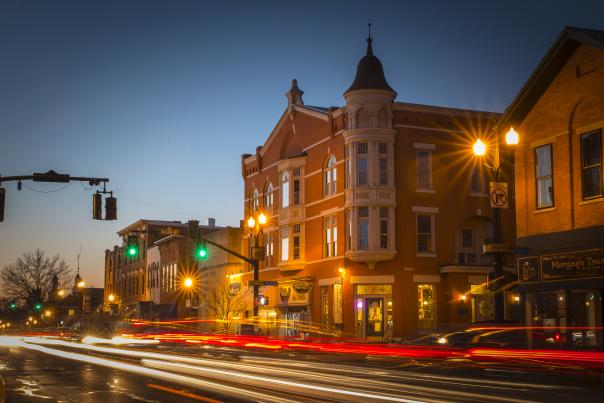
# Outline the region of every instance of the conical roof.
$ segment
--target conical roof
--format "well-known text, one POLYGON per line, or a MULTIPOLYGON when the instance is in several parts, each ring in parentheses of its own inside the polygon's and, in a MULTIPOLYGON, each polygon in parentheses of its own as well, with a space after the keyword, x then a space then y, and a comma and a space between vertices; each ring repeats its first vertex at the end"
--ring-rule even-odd
POLYGON ((371 89, 384 90, 390 91, 396 95, 396 92, 389 85, 386 80, 381 62, 373 53, 372 46, 372 39, 370 35, 367 39, 367 51, 365 56, 360 60, 358 64, 355 78, 352 84, 344 94, 345 95, 351 91, 371 89))

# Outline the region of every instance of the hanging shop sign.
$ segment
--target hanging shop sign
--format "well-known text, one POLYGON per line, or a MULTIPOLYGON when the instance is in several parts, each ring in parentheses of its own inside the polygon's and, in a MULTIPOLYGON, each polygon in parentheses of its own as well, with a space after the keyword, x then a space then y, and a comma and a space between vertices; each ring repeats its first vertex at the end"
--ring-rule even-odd
POLYGON ((288 304, 289 302, 290 297, 291 293, 291 288, 289 287, 279 287, 279 295, 281 304, 288 304))
POLYGON ((307 294, 311 288, 312 287, 312 283, 308 281, 300 280, 294 280, 292 283, 292 287, 297 293, 302 294, 307 294))
POLYGON ((518 258, 518 277, 519 283, 529 283, 538 282, 539 278, 539 258, 537 257, 518 258))
POLYGON ((595 249, 593 250, 583 251, 541 256, 541 265, 542 279, 545 281, 549 280, 568 279, 599 277, 604 277, 604 249, 595 249))

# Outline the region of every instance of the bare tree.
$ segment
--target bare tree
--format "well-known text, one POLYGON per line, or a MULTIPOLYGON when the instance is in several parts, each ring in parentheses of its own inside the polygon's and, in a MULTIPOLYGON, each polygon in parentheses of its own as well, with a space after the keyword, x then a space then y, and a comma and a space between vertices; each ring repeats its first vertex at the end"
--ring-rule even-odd
POLYGON ((245 312, 247 305, 246 301, 248 294, 245 290, 240 289, 236 289, 227 284, 222 284, 215 288, 209 294, 204 294, 203 298, 206 305, 212 314, 214 319, 221 322, 223 331, 228 332, 232 325, 235 318, 245 312))
POLYGON ((53 277, 56 275, 59 281, 59 285, 64 287, 71 278, 71 271, 65 261, 57 254, 51 257, 45 256, 45 252, 37 248, 35 251, 24 253, 22 257, 19 257, 15 263, 4 266, 0 272, 0 279, 5 296, 23 300, 28 304, 45 301, 50 297, 53 277))

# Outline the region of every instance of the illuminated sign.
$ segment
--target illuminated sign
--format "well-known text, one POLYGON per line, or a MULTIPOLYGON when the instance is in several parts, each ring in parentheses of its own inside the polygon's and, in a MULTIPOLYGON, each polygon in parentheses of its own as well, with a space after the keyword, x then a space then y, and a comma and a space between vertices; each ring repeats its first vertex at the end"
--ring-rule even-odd
POLYGON ((604 249, 596 249, 593 250, 550 255, 541 256, 541 268, 542 278, 545 282, 546 280, 571 279, 593 277, 604 277, 604 249))

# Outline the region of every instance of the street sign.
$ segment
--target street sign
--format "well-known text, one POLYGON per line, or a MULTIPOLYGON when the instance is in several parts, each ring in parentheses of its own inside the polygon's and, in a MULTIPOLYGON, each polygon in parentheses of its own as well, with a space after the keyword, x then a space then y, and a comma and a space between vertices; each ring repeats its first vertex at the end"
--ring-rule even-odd
POLYGON ((278 282, 276 281, 254 281, 250 280, 249 282, 248 280, 248 286, 256 286, 254 285, 261 286, 278 286, 278 282))
POLYGON ((513 253, 516 254, 527 254, 532 253, 532 249, 528 247, 516 246, 513 249, 513 253))
POLYGON ((490 182, 490 190, 489 194, 491 206, 493 208, 508 208, 508 188, 507 183, 501 182, 490 182))
POLYGON ((483 247, 483 253, 487 254, 498 253, 509 253, 513 250, 510 247, 504 244, 496 243, 492 243, 490 244, 484 244, 483 247))

